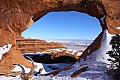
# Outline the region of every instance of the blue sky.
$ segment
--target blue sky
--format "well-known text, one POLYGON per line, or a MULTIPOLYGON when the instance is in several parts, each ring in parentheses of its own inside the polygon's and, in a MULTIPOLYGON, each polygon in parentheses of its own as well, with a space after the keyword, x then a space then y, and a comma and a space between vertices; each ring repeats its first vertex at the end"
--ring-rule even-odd
POLYGON ((101 31, 101 27, 99 21, 96 19, 98 18, 92 17, 84 13, 83 13, 72 11, 69 12, 51 12, 47 14, 34 23, 34 24, 22 33, 22 37, 23 35, 26 39, 28 37, 42 39, 79 39, 90 40, 94 40, 98 35, 101 31))

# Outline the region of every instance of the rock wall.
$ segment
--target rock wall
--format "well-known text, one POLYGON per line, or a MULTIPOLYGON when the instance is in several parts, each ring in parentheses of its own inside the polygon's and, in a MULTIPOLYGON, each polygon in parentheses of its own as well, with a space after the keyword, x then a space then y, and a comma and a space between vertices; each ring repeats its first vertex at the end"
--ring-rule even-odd
POLYGON ((45 51, 49 49, 60 48, 65 48, 63 45, 58 42, 47 42, 44 40, 36 39, 26 38, 28 39, 22 38, 21 37, 16 40, 17 49, 19 49, 20 50, 22 54, 27 53, 32 53, 41 52, 45 51))
POLYGON ((17 39, 15 38, 20 35, 25 29, 29 28, 31 24, 32 24, 43 16, 49 12, 56 11, 70 11, 75 10, 73 11, 83 12, 95 17, 99 20, 103 29, 107 28, 109 32, 113 34, 117 34, 120 33, 120 30, 118 29, 116 29, 120 27, 120 5, 118 5, 120 2, 120 1, 116 0, 96 0, 91 1, 87 0, 31 0, 33 1, 25 0, 10 0, 4 1, 6 0, 1 0, 0 3, 0 30, 4 31, 0 33, 1 37, 7 35, 9 36, 6 36, 7 40, 1 44, 3 44, 10 43, 15 44, 15 40, 14 42, 13 39, 17 39), (103 18, 103 20, 100 19, 103 18), (12 39, 12 42, 11 40, 12 39))
POLYGON ((4 54, 3 53, 2 60, 0 60, 0 73, 7 72, 8 72, 14 68, 15 66, 12 64, 18 64, 18 63, 27 67, 31 67, 31 63, 28 61, 22 56, 21 57, 21 52, 15 49, 17 48, 13 47, 12 47, 9 52, 8 52, 4 54))
MULTIPOLYGON (((114 34, 120 34, 120 1, 118 0, 1 0, 0 3, 0 46, 3 46, 8 43, 14 45, 12 46, 16 46, 16 41, 17 37, 21 35, 21 34, 25 29, 29 28, 31 24, 32 24, 43 16, 49 12, 56 11, 75 11, 87 13, 89 15, 97 18, 100 22, 102 29, 108 29, 109 33, 114 34)), ((92 45, 94 46, 97 42, 99 43, 101 43, 97 41, 101 41, 99 37, 98 35, 98 37, 92 45), (100 40, 97 40, 98 39, 100 40)), ((18 50, 16 49, 15 49, 9 52, 11 53, 8 54, 14 54, 12 53, 18 50)), ((9 57, 9 55, 5 55, 8 56, 8 60, 10 58, 14 59, 15 56, 9 57)), ((20 62, 16 59, 15 62, 18 63, 20 62)), ((2 62, 0 62, 0 67, 3 67, 1 66, 2 62)), ((96 48, 93 48, 95 49, 91 51, 95 51, 96 48)), ((97 45, 99 46, 101 44, 96 44, 97 45)), ((88 56, 86 55, 84 54, 84 56, 88 56)), ((22 54, 21 56, 18 57, 22 57, 22 54)), ((91 47, 90 45, 89 47, 91 47)), ((89 29, 89 26, 88 27, 89 29)))

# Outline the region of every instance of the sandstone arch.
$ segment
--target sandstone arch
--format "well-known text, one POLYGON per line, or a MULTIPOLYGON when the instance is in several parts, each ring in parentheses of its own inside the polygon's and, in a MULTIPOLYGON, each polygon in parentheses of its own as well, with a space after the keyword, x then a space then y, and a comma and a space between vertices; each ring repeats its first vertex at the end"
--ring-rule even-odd
MULTIPOLYGON (((114 34, 119 34, 120 32, 120 4, 119 6, 120 2, 119 0, 6 0, 1 0, 0 3, 0 46, 2 46, 9 43, 13 45, 13 48, 6 54, 8 54, 7 57, 4 57, 7 55, 3 55, 3 59, 0 62, 0 66, 5 66, 3 62, 5 62, 6 58, 8 58, 7 61, 10 61, 11 64, 5 68, 9 68, 9 70, 13 68, 12 63, 20 63, 25 65, 27 64, 27 60, 26 63, 24 63, 19 60, 15 60, 16 59, 20 57, 21 57, 21 60, 24 59, 22 56, 18 56, 15 58, 12 57, 15 57, 15 52, 20 54, 19 50, 18 52, 15 46, 16 44, 16 38, 26 29, 32 24, 40 18, 49 12, 54 11, 74 11, 83 12, 95 17, 100 21, 102 28, 102 30, 107 29, 108 29, 109 33, 114 34), (100 19, 103 18, 103 20, 100 19), (12 60, 10 59, 14 59, 12 60)), ((91 51, 93 51, 100 47, 102 32, 101 33, 98 37, 94 42, 94 43, 89 46, 90 47, 94 50, 91 51), (98 47, 94 47, 95 44, 98 47)), ((85 52, 83 56, 82 54, 82 58, 84 58, 86 57, 85 52)))

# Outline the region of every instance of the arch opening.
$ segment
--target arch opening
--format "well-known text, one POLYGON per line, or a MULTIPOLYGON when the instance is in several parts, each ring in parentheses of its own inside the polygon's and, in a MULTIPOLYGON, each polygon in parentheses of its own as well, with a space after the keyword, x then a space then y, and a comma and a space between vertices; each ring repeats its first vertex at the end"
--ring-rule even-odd
POLYGON ((32 37, 30 38, 46 39, 76 39, 91 40, 95 40, 95 39, 99 34, 102 30, 99 20, 95 17, 89 16, 89 15, 85 13, 81 13, 76 11, 64 12, 66 11, 63 11, 59 12, 52 12, 48 13, 35 22, 34 24, 23 32, 22 31, 22 36, 26 37, 24 38, 32 37), (89 33, 89 36, 87 36, 87 33, 89 33), (34 31, 36 32, 33 32, 34 31), (88 37, 85 37, 86 36, 88 37))
MULTIPOLYGON (((46 46, 49 46, 42 40, 45 40, 49 42, 52 41, 58 42, 60 43, 69 49, 74 49, 72 50, 70 51, 76 53, 73 50, 77 50, 78 53, 73 55, 66 55, 68 56, 72 56, 72 59, 74 56, 76 60, 78 60, 83 51, 91 44, 100 33, 102 30, 98 19, 94 17, 89 16, 88 14, 82 13, 75 11, 66 12, 62 11, 63 12, 51 12, 45 15, 37 21, 30 27, 23 32, 22 35, 26 40, 26 46, 24 43, 24 39, 23 42, 21 41, 22 43, 18 43, 18 49, 20 48, 23 54, 26 53, 31 53, 42 52, 52 48, 49 48, 46 46), (40 44, 36 42, 39 38, 40 39, 42 43, 41 45, 35 45, 35 43, 40 44), (41 48, 43 50, 38 50, 41 48), (43 47, 47 47, 46 49, 43 47), (29 41, 30 39, 31 41, 31 42, 29 41)), ((57 48, 59 48, 59 45, 58 47, 54 47, 54 49, 57 48)), ((57 55, 61 56, 60 53, 57 55)), ((53 56, 54 54, 50 55, 53 56)), ((19 42, 18 39, 17 41, 19 42)), ((47 52, 43 52, 45 53, 47 52)), ((67 51, 66 52, 67 54, 67 51)))

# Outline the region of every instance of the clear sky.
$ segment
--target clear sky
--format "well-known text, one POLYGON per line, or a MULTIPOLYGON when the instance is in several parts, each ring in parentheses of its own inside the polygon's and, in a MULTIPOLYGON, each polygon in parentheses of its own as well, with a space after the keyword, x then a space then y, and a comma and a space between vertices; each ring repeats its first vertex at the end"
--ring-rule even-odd
POLYGON ((99 21, 96 19, 98 18, 92 17, 84 13, 83 13, 72 11, 69 12, 51 12, 45 15, 37 21, 29 28, 22 33, 22 37, 23 35, 26 39, 28 37, 42 39, 79 39, 90 40, 94 40, 98 35, 101 31, 101 27, 99 21))

